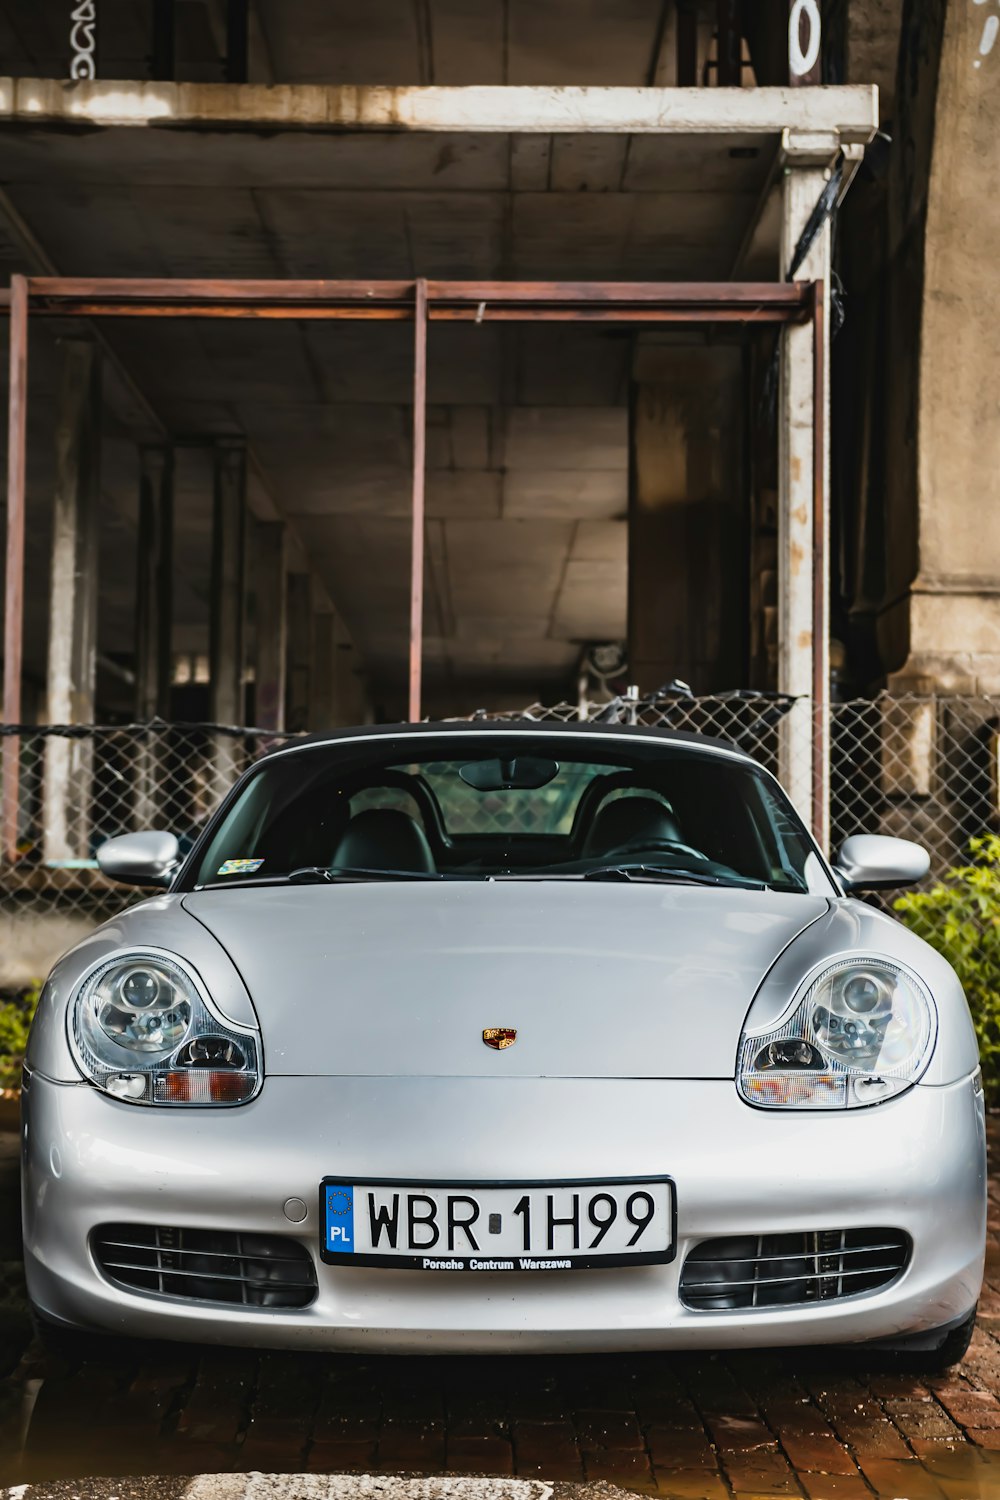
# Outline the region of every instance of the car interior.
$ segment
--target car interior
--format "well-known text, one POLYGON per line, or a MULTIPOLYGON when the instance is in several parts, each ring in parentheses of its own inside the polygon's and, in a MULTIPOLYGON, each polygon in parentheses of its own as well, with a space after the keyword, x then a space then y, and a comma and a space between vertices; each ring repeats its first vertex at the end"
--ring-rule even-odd
MULTIPOLYGON (((334 757, 289 757, 283 773, 267 787, 263 776, 255 799, 253 782, 244 800, 248 804, 228 843, 212 842, 221 858, 254 856, 268 872, 316 869, 337 873, 359 871, 482 878, 494 874, 590 871, 623 862, 804 889, 803 851, 787 847, 801 836, 789 811, 752 768, 690 753, 666 755, 632 765, 517 757, 499 759, 495 753, 460 759, 346 767, 334 757)), ((203 864, 202 881, 214 874, 212 853, 203 864)))

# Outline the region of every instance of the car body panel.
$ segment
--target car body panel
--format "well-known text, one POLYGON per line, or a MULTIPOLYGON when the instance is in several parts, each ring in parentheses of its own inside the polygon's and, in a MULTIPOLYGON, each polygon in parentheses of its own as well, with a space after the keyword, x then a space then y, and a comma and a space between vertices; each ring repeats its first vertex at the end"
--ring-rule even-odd
POLYGON ((124 949, 151 948, 181 956, 188 967, 195 970, 222 1017, 239 1027, 256 1029, 257 1022, 248 993, 237 968, 212 934, 184 910, 181 896, 165 894, 141 901, 95 929, 57 962, 44 985, 29 1038, 27 1061, 30 1068, 52 1079, 71 1082, 81 1079, 68 1040, 67 1011, 72 996, 86 973, 124 949))
POLYGON ((205 924, 241 969, 264 1034, 267 1073, 408 1076, 733 1077, 736 1041, 751 998, 780 952, 828 908, 824 897, 680 885, 518 880, 383 883, 214 890, 184 896, 185 909, 205 924), (515 1045, 498 1053, 483 1045, 482 1030, 507 1025, 519 1031, 515 1045))
POLYGON ((854 955, 876 955, 905 966, 918 976, 931 994, 938 1016, 937 1037, 922 1082, 926 1084, 946 1084, 967 1075, 979 1065, 978 1043, 962 987, 950 963, 907 928, 878 909, 859 900, 843 899, 829 903, 828 910, 780 955, 758 991, 745 1023, 748 1029, 761 1032, 768 1030, 802 990, 805 977, 842 958, 854 955))
POLYGON ((740 1101, 731 1082, 569 1079, 270 1078, 258 1098, 240 1110, 176 1112, 136 1109, 81 1086, 32 1081, 24 1176, 27 1275, 30 1298, 49 1317, 117 1332, 260 1345, 434 1352, 722 1347, 854 1341, 940 1326, 967 1313, 979 1294, 985 1235, 985 1129, 981 1097, 970 1078, 947 1088, 917 1088, 873 1110, 807 1113, 751 1110, 740 1101), (678 1254, 670 1264, 621 1269, 517 1274, 343 1268, 319 1263, 318 1185, 330 1173, 352 1177, 509 1181, 669 1174, 677 1184, 678 1254), (681 1307, 676 1288, 685 1257, 695 1242, 718 1235, 846 1227, 900 1227, 914 1238, 913 1262, 892 1287, 818 1305, 704 1313, 681 1307), (218 1307, 130 1293, 106 1282, 85 1247, 93 1227, 118 1220, 250 1230, 293 1237, 314 1252, 320 1292, 302 1311, 218 1307), (289 1224, 282 1206, 292 1194, 309 1206, 304 1223, 289 1224))

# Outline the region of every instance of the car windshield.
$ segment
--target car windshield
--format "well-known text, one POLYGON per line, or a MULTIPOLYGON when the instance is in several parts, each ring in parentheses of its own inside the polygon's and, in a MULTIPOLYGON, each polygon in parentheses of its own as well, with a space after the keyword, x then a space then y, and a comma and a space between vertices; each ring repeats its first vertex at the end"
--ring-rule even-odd
POLYGON ((366 879, 571 879, 648 880, 831 893, 831 885, 811 840, 775 782, 750 764, 701 748, 620 736, 470 733, 458 735, 380 736, 311 746, 265 761, 211 825, 178 883, 182 889, 296 881, 366 879))

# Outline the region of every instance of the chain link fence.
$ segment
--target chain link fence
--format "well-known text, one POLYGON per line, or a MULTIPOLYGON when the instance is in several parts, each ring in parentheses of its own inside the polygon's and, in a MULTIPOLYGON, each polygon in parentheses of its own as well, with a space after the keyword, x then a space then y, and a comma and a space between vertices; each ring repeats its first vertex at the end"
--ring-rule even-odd
MULTIPOLYGON (((153 722, 149 725, 57 727, 0 726, 0 735, 17 742, 19 770, 17 858, 0 863, 0 985, 23 983, 43 973, 61 949, 137 897, 101 876, 94 857, 100 842, 117 834, 149 827, 170 828, 188 848, 237 776, 260 755, 295 737, 251 728, 153 722)), ((1000 698, 887 696, 839 703, 832 706, 830 744, 831 842, 833 849, 852 832, 882 832, 912 838, 930 848, 932 878, 963 858, 970 837, 998 826, 998 739, 1000 698)), ((787 697, 742 691, 711 697, 674 695, 586 704, 533 705, 522 715, 540 724, 581 720, 668 727, 722 738, 744 749, 787 782, 809 771, 790 757, 810 755, 810 735, 789 736, 793 713, 807 707, 787 697)), ((473 718, 502 719, 512 716, 483 713, 473 718)))
MULTIPOLYGON (((883 694, 875 698, 834 702, 830 714, 830 844, 833 851, 853 832, 878 832, 915 840, 931 853, 930 882, 967 857, 969 839, 1000 826, 1000 697, 883 694)), ((788 737, 784 728, 797 705, 791 697, 740 690, 712 697, 676 695, 651 699, 617 699, 606 705, 534 705, 525 712, 539 722, 601 719, 675 729, 718 737, 739 746, 785 782, 806 778, 811 751, 806 739, 788 737)))
POLYGON ((17 986, 44 974, 55 957, 94 926, 140 898, 135 892, 105 878, 97 868, 96 849, 109 837, 146 828, 166 828, 176 833, 184 850, 189 849, 233 782, 257 757, 295 737, 252 728, 156 722, 116 726, 0 726, 0 737, 17 742, 19 767, 17 857, 0 862, 0 986, 17 986))

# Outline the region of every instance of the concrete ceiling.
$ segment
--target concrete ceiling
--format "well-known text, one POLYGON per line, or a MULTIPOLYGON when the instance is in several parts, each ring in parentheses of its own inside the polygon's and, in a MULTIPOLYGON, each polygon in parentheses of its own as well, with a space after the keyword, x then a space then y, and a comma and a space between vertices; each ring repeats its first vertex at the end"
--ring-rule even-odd
MULTIPOLYGON (((559 90, 505 96, 492 107, 534 108, 533 99, 582 123, 578 130, 311 128, 281 122, 282 111, 385 108, 378 90, 314 91, 302 100, 274 90, 195 91, 195 113, 175 113, 162 88, 1 86, 3 133, 0 268, 109 276, 728 280, 772 180, 781 131, 766 120, 807 116, 805 91, 725 90, 752 125, 721 128, 696 89, 677 93, 706 125, 685 130, 657 90, 635 90, 640 126, 589 134, 582 97, 559 90), (219 121, 230 100, 243 114, 219 121), (106 124, 124 115, 150 124, 106 124)), ((109 380, 102 649, 127 648, 137 443, 163 430, 188 445, 180 474, 177 648, 203 650, 207 623, 209 464, 201 444, 243 433, 253 453, 255 511, 288 516, 303 546, 297 565, 313 567, 346 622, 372 679, 391 695, 403 681, 408 597, 411 332, 405 324, 107 321, 102 332, 136 389, 109 380)), ((632 342, 621 329, 483 325, 431 325, 429 350, 427 667, 431 689, 443 694, 505 686, 528 697, 568 689, 582 642, 624 636, 626 595, 627 409, 632 342)), ((471 5, 449 0, 392 6, 396 28, 349 4, 259 3, 258 12, 285 77, 328 76, 326 19, 335 15, 339 77, 370 77, 379 57, 382 77, 496 77, 498 19, 504 17, 502 77, 607 82, 644 78, 658 8, 644 3, 471 5)), ((38 69, 52 68, 64 13, 48 2, 4 9, 9 44, 38 69)), ((32 506, 43 515, 54 381, 51 356, 33 357, 32 506)), ((44 637, 44 523, 35 531, 30 654, 44 637)), ((137 6, 105 2, 105 35, 121 13, 125 66, 137 68, 137 6)), ((778 267, 773 233, 764 233, 744 274, 772 277, 778 267)), ((459 114, 472 103, 456 89, 443 105, 459 114)), ((596 109, 631 108, 598 89, 596 109)), ((388 106, 426 105, 420 89, 388 106)))
MULTIPOLYGON (((295 277, 724 279, 731 270, 777 142, 725 137, 328 136, 114 129, 54 135, 40 127, 7 136, 3 170, 6 195, 51 260, 64 274, 295 277)), ((434 325, 429 350, 427 668, 431 690, 494 683, 528 694, 560 692, 571 683, 581 641, 623 638, 625 631, 629 336, 615 329, 490 326, 434 325)), ((375 681, 392 692, 403 680, 408 592, 411 336, 405 325, 215 323, 107 323, 106 336, 170 433, 191 440, 245 432, 274 505, 292 520, 375 681)), ((195 649, 206 628, 208 474, 199 524, 181 513, 188 605, 177 613, 178 648, 195 649)))
MULTIPOLYGON (((251 36, 251 77, 284 82, 437 84, 672 84, 673 54, 661 10, 672 24, 673 5, 653 0, 365 0, 254 0, 251 36)), ((5 59, 1 71, 21 76, 66 77, 68 72, 69 7, 64 0, 8 0, 0 12, 0 51, 5 59)), ((98 0, 98 76, 113 79, 142 79, 149 76, 151 6, 148 0, 98 0)), ((176 76, 197 81, 220 81, 224 75, 225 0, 176 0, 176 76)))

